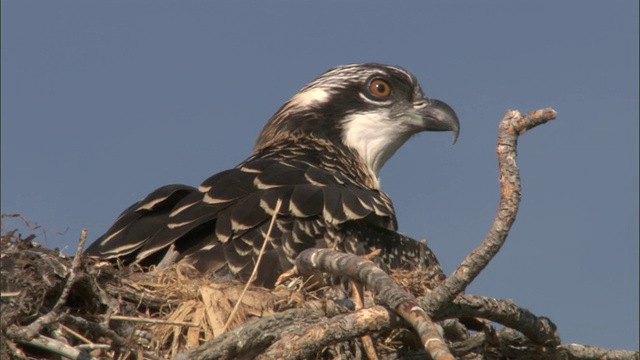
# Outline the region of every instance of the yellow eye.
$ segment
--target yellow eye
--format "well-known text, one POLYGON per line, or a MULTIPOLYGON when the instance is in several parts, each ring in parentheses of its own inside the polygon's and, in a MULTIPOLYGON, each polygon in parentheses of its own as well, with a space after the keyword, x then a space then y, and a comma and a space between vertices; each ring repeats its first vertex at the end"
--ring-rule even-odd
POLYGON ((388 97, 391 93, 391 87, 387 81, 380 79, 376 79, 372 81, 371 82, 369 86, 369 91, 373 96, 383 98, 388 97))

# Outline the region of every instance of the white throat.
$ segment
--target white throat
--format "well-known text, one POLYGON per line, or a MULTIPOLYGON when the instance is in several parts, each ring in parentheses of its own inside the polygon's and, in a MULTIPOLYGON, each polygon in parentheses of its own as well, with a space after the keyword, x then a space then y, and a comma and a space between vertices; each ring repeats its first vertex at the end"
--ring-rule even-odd
POLYGON ((362 160, 366 163, 377 178, 380 170, 385 163, 411 136, 412 132, 407 129, 403 119, 390 119, 388 109, 380 109, 375 111, 350 114, 343 121, 343 142, 348 146, 355 150, 360 156, 362 160))

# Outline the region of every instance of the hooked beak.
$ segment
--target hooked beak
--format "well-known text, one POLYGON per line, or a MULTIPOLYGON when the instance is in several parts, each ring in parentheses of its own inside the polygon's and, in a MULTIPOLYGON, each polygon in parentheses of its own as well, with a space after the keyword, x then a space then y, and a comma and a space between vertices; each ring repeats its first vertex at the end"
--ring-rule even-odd
POLYGON ((422 103, 422 108, 418 110, 422 117, 423 123, 423 129, 426 131, 453 131, 453 143, 455 143, 458 137, 460 128, 458 118, 454 110, 449 105, 442 101, 434 99, 425 99, 427 104, 422 103))

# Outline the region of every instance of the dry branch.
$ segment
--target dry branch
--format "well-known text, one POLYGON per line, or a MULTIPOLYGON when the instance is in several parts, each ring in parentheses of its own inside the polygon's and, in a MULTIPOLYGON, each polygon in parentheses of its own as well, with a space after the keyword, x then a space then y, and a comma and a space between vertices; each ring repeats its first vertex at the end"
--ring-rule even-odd
POLYGON ((325 318, 318 322, 294 331, 289 330, 287 336, 281 338, 268 348, 264 353, 256 358, 260 359, 303 359, 312 357, 324 347, 336 342, 340 342, 383 330, 388 329, 392 323, 394 314, 380 306, 376 306, 329 318, 325 318))
POLYGON ((576 344, 566 344, 558 346, 559 353, 565 356, 569 360, 597 359, 598 360, 622 360, 633 359, 638 360, 640 356, 637 351, 605 349, 593 346, 576 344))
POLYGON ((511 226, 515 220, 521 197, 520 173, 516 162, 517 152, 517 137, 528 130, 556 118, 556 113, 553 109, 547 108, 540 110, 534 111, 523 116, 517 111, 508 110, 499 125, 497 145, 498 164, 500 175, 501 195, 497 214, 490 230, 482 243, 467 256, 454 272, 438 287, 429 295, 430 307, 437 309, 450 302, 468 286, 498 252, 506 240, 511 226))
POLYGON ((484 319, 507 326, 520 332, 536 343, 542 345, 554 346, 560 344, 560 339, 557 332, 557 327, 547 317, 538 317, 529 311, 518 306, 510 300, 503 300, 473 295, 459 295, 456 299, 442 308, 437 310, 432 308, 429 299, 424 297, 420 298, 420 303, 430 315, 439 320, 450 318, 471 317, 475 317, 484 319))
POLYGON ((434 323, 418 304, 414 296, 399 287, 393 279, 371 261, 349 254, 341 253, 326 249, 309 249, 300 253, 296 260, 296 269, 302 274, 312 274, 317 270, 339 276, 345 276, 362 283, 374 293, 381 303, 393 309, 417 331, 425 348, 432 358, 436 360, 443 360, 454 359, 434 323))
POLYGON ((180 356, 175 359, 190 359, 199 360, 223 358, 221 359, 244 358, 249 359, 255 357, 275 341, 279 339, 287 332, 289 328, 308 324, 312 325, 319 322, 323 319, 323 314, 317 311, 305 309, 294 309, 267 317, 249 322, 236 329, 226 331, 219 337, 192 351, 187 355, 180 356))

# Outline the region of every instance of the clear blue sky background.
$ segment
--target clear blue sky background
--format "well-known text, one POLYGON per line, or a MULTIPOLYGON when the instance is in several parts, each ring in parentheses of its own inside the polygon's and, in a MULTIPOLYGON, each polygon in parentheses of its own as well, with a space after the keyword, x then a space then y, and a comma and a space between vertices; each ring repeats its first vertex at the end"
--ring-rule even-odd
MULTIPOLYGON (((198 184, 208 176, 235 165, 249 155, 257 133, 281 104, 317 75, 335 65, 354 62, 382 62, 404 66, 418 76, 427 95, 451 103, 460 117, 462 131, 458 143, 452 147, 449 134, 432 133, 415 136, 382 170, 382 188, 393 198, 402 231, 416 238, 428 238, 448 273, 485 237, 499 202, 495 148, 497 123, 507 109, 532 110, 549 106, 558 110, 558 119, 521 137, 518 157, 523 180, 523 199, 518 217, 504 248, 468 291, 474 294, 514 299, 518 304, 555 321, 564 342, 585 343, 604 347, 638 349, 638 76, 638 1, 563 1, 401 2, 281 1, 259 2, 75 1, 28 1, 6 0, 2 2, 2 213, 19 213, 42 227, 35 231, 41 243, 73 253, 81 227, 87 227, 92 240, 101 234, 123 209, 157 187, 171 183, 198 184)), ((5 230, 18 227, 28 232, 17 220, 4 221, 5 230)))

